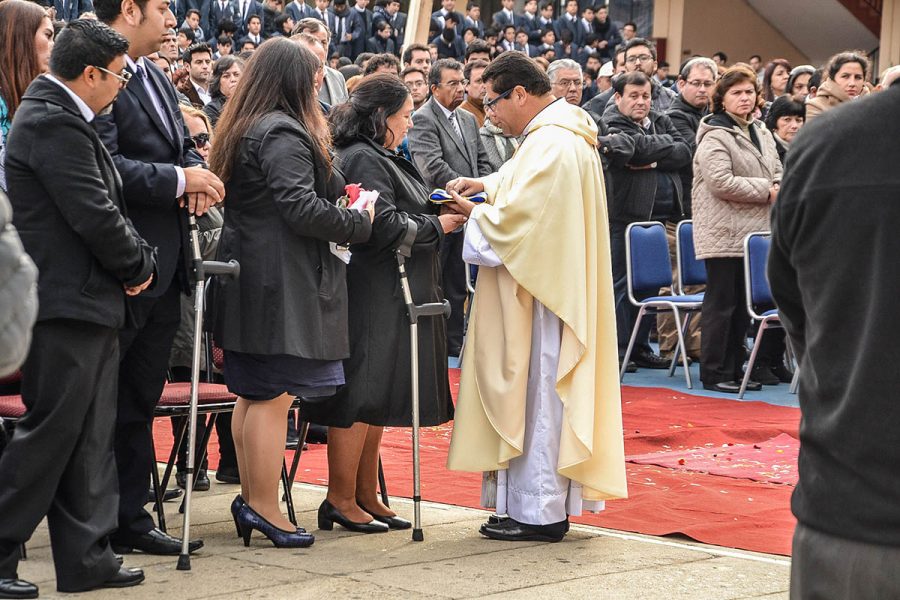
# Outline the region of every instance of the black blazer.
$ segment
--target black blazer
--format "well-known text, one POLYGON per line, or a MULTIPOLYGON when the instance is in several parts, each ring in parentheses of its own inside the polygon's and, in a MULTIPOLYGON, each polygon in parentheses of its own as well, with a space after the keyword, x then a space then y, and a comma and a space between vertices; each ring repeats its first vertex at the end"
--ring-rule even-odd
POLYGON ((390 38, 385 40, 376 35, 369 37, 366 43, 366 51, 376 54, 380 54, 387 53, 396 55, 396 46, 394 40, 390 38))
POLYGON ((85 121, 73 99, 55 83, 39 76, 26 91, 7 144, 6 172, 9 196, 14 209, 14 221, 26 250, 39 268, 39 320, 67 318, 118 328, 124 325, 126 303, 123 285, 134 286, 144 283, 154 271, 153 251, 140 237, 126 218, 120 181, 112 160, 93 128, 85 121))
POLYGON ((219 247, 219 260, 237 259, 242 266, 239 280, 218 281, 219 300, 215 320, 215 340, 224 349, 266 355, 284 354, 312 359, 335 360, 349 356, 347 321, 347 294, 344 263, 330 252, 329 241, 342 244, 368 241, 372 225, 367 214, 335 207, 334 202, 343 192, 343 176, 335 169, 330 179, 309 134, 298 121, 279 111, 262 117, 241 140, 230 181, 226 185, 228 201, 219 247))
POLYGON ((125 203, 134 226, 146 241, 157 248, 159 277, 155 290, 144 292, 143 296, 160 296, 169 288, 178 267, 178 261, 184 243, 183 258, 190 258, 190 252, 186 243, 186 212, 179 208, 176 197, 177 175, 174 166, 203 165, 203 160, 192 150, 184 150, 193 147, 183 121, 173 87, 158 67, 150 61, 143 61, 147 75, 154 86, 162 103, 168 124, 168 131, 139 79, 135 75, 117 97, 111 114, 97 117, 93 124, 110 153, 122 179, 125 203))

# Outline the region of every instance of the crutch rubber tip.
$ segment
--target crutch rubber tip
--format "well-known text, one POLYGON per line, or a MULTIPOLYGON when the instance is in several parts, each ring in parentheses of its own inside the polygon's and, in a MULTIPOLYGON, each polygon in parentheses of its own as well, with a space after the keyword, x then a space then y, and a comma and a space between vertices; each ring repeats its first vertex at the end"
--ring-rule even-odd
POLYGON ((423 530, 421 529, 414 529, 412 535, 412 540, 415 541, 419 542, 424 541, 424 537, 423 530))
POLYGON ((189 554, 180 554, 178 560, 176 569, 182 571, 187 571, 191 570, 191 562, 189 554))

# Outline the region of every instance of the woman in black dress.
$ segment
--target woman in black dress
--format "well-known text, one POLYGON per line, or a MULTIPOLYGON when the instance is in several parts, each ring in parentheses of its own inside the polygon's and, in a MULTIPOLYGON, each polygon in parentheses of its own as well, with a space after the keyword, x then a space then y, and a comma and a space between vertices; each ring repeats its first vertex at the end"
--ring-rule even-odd
MULTIPOLYGON (((411 426, 409 325, 400 288, 395 252, 411 220, 419 227, 406 267, 415 302, 438 302, 443 299, 438 251, 445 233, 457 229, 465 219, 457 214, 442 214, 428 199, 429 192, 415 167, 395 151, 411 126, 412 100, 403 82, 393 74, 376 74, 363 79, 346 103, 333 108, 329 119, 340 167, 347 180, 379 192, 372 235, 368 242, 351 245, 352 258, 347 271, 351 352, 344 364, 347 383, 330 403, 305 407, 303 413, 310 421, 330 426, 328 437, 329 482, 328 495, 319 510, 319 528, 331 529, 334 521, 353 531, 376 532, 411 526, 380 502, 376 491, 379 449, 384 426, 411 426)), ((447 374, 446 323, 442 318, 427 318, 419 322, 419 368, 421 425, 432 426, 449 421, 453 413, 447 374)))
POLYGON ((224 379, 230 390, 239 396, 231 422, 243 491, 233 504, 236 524, 248 545, 251 529, 258 529, 278 546, 309 546, 314 538, 294 527, 280 511, 277 488, 284 450, 288 409, 296 396, 329 397, 345 382, 342 360, 349 355, 345 264, 331 252, 329 242, 341 244, 365 242, 370 236, 373 213, 340 208, 333 203, 343 190, 343 179, 331 165, 329 131, 315 96, 315 75, 321 64, 308 49, 285 39, 273 39, 261 47, 247 63, 243 76, 221 117, 218 138, 210 159, 211 168, 223 179, 229 196, 219 248, 220 260, 238 259, 242 267, 238 280, 218 280, 219 304, 215 320, 215 339, 224 350, 224 379))

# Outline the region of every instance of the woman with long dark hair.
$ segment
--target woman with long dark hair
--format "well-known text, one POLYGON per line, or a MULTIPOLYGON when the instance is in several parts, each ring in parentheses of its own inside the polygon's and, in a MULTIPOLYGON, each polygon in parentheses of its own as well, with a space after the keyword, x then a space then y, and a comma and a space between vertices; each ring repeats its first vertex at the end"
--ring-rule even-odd
POLYGON ((211 100, 203 109, 209 118, 214 128, 217 124, 226 101, 233 95, 244 68, 244 60, 237 55, 226 55, 219 58, 214 65, 209 89, 211 100))
MULTIPOLYGON (((370 240, 350 247, 353 257, 348 268, 351 354, 345 365, 347 384, 328 405, 306 405, 302 412, 310 421, 329 426, 328 439, 329 483, 327 497, 318 510, 318 527, 331 530, 335 522, 352 531, 371 533, 411 527, 409 521, 400 518, 377 497, 378 454, 384 426, 411 426, 411 377, 409 329, 394 253, 413 222, 417 232, 406 267, 415 302, 440 302, 443 298, 438 250, 445 234, 458 228, 466 218, 456 214, 443 214, 428 200, 429 192, 415 166, 396 152, 411 125, 413 101, 403 81, 391 74, 374 74, 363 79, 346 102, 333 108, 329 118, 340 166, 348 180, 380 193, 370 240)), ((451 420, 453 412, 447 375, 446 324, 443 318, 427 318, 419 322, 419 368, 421 425, 432 426, 451 420)))
POLYGON ((343 190, 344 179, 332 166, 329 131, 315 96, 315 77, 320 63, 308 49, 281 37, 264 43, 248 62, 242 77, 219 122, 217 142, 210 155, 210 168, 222 178, 229 196, 219 248, 220 260, 238 259, 242 267, 239 279, 218 281, 219 302, 214 328, 216 341, 224 350, 224 379, 230 390, 239 396, 232 418, 232 431, 237 453, 242 491, 232 505, 236 524, 247 546, 253 529, 259 530, 278 547, 304 547, 313 544, 313 536, 293 526, 280 511, 277 490, 285 443, 288 410, 298 395, 310 399, 331 397, 344 382, 343 359, 349 356, 345 265, 330 244, 364 243, 370 237, 373 210, 362 212, 334 205, 343 190))
POLYGON ((34 3, 21 0, 4 0, 0 5, 0 188, 6 189, 4 164, 5 142, 14 115, 28 86, 39 75, 49 71, 49 61, 54 39, 54 28, 51 20, 43 8, 34 3))
POLYGON ((826 69, 827 77, 818 89, 815 98, 811 98, 806 105, 806 119, 810 120, 836 107, 845 102, 852 101, 869 93, 866 83, 866 77, 870 64, 866 56, 859 52, 848 51, 839 53, 831 58, 826 69))

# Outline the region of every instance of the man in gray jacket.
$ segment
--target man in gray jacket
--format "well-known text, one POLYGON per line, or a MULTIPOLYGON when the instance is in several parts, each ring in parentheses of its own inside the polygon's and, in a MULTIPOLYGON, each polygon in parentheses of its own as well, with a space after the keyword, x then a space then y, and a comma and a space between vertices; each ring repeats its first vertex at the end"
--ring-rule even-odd
MULTIPOLYGON (((429 188, 444 188, 449 181, 461 177, 476 178, 490 174, 492 170, 478 132, 479 128, 475 118, 471 113, 458 108, 464 99, 465 82, 462 64, 452 59, 440 59, 432 67, 429 75, 432 98, 413 114, 413 125, 408 134, 410 153, 429 188)), ((462 257, 463 236, 461 231, 445 236, 441 252, 444 295, 450 302, 452 310, 447 326, 448 352, 451 356, 458 356, 463 340, 463 310, 466 294, 466 269, 462 257)))

